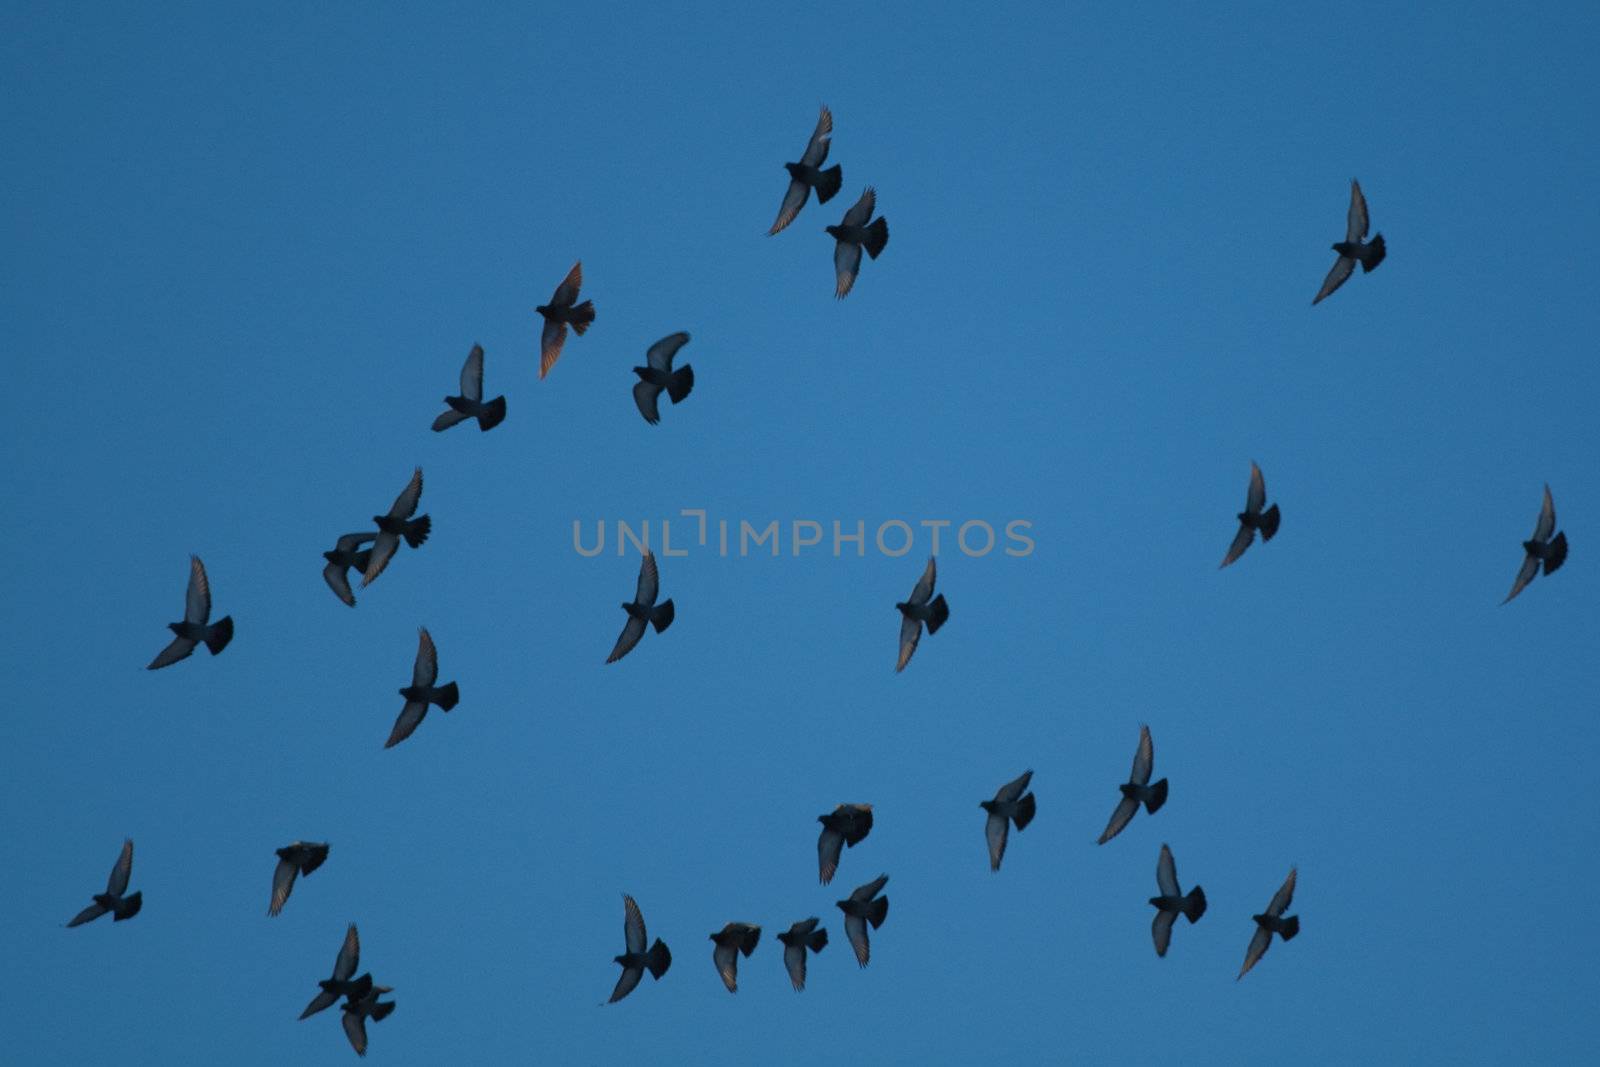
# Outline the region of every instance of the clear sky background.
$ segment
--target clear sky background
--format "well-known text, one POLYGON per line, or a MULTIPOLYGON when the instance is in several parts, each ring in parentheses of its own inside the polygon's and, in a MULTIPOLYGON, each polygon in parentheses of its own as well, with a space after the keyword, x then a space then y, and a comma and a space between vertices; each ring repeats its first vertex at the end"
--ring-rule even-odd
POLYGON ((580 6, 286 5, 221 13, 211 5, 4 5, 3 238, 6 690, 0 809, 10 861, 0 885, 0 1029, 12 1063, 350 1063, 335 1011, 298 1023, 350 920, 399 1010, 371 1030, 371 1060, 392 1064, 1090 1061, 1551 1062, 1594 1056, 1595 713, 1600 495, 1596 295, 1600 13, 1587 4, 1215 9, 811 4, 766 12, 640 4, 580 6), (661 559, 678 622, 608 667, 638 557, 573 552, 573 519, 660 523, 688 507, 736 522, 1031 521, 1031 556, 939 554, 952 621, 896 676, 897 612, 929 554, 793 554, 661 559), (319 553, 387 507, 420 463, 435 532, 346 608, 321 583, 319 553), (833 107, 844 192, 765 237, 821 102, 833 107), (189 553, 203 556, 233 645, 146 673, 180 611, 189 553), (871 183, 893 238, 840 303, 823 230, 871 183), (599 321, 540 383, 535 308, 580 257, 599 321), (686 328, 696 391, 648 427, 628 395, 648 343, 686 328), (384 751, 423 624, 462 702, 384 751), (1389 259, 1312 309, 1358 176, 1389 259), (675 953, 670 973, 609 1008, 626 891, 675 953), (510 418, 492 433, 428 430, 475 341, 510 418), (1169 805, 1097 848, 1143 721, 1151 725, 1169 805), (1156 959, 1147 904, 1163 840, 1211 910, 1156 959), (991 875, 977 802, 1031 766, 1039 815, 991 875), (1548 481, 1573 547, 1567 567, 1502 608, 1548 481), (844 800, 875 803, 878 824, 828 888, 816 885, 816 816, 844 800), (1252 922, 1294 863, 1304 932, 1235 984, 1252 922), (865 972, 851 960, 834 900, 883 871, 892 905, 865 972), (1284 516, 1280 536, 1219 573, 1254 458, 1284 516), (63 931, 132 836, 137 919, 63 931), (268 920, 273 849, 297 838, 331 841, 332 857, 268 920), (715 977, 707 935, 732 919, 766 927, 735 997, 715 977), (813 914, 835 939, 794 994, 774 934, 813 914))

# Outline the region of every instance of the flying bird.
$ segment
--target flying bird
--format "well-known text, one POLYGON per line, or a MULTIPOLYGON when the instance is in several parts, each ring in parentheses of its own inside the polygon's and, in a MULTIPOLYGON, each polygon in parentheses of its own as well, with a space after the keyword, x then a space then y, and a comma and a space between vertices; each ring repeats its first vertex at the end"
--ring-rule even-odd
POLYGON ((1556 518, 1550 489, 1546 484, 1541 509, 1532 539, 1522 542, 1526 555, 1511 591, 1502 603, 1508 602, 1519 594, 1537 575, 1542 562, 1544 574, 1548 576, 1560 567, 1567 557, 1568 548, 1565 532, 1555 533, 1556 518))
POLYGON ((875 260, 881 253, 890 239, 886 221, 882 216, 868 224, 875 209, 875 189, 868 186, 858 201, 845 214, 839 225, 825 227, 826 232, 835 238, 836 298, 843 299, 852 289, 860 267, 862 248, 875 260))
POLYGON ((632 368, 641 380, 633 386, 633 396, 639 411, 647 423, 654 425, 659 422, 658 397, 665 390, 674 404, 686 398, 694 386, 693 366, 686 364, 675 372, 671 366, 677 351, 690 340, 688 332, 678 332, 663 338, 651 346, 647 352, 647 366, 632 368))
POLYGON ((842 181, 842 170, 839 164, 825 170, 819 169, 826 160, 830 147, 833 125, 830 109, 823 105, 817 125, 799 162, 783 164, 791 177, 777 217, 768 235, 777 234, 791 223, 804 205, 811 189, 816 188, 818 204, 825 203, 838 192, 842 181))
POLYGON ((1266 493, 1263 474, 1253 460, 1251 478, 1247 494, 1246 509, 1237 514, 1240 527, 1219 569, 1224 568, 1238 559, 1252 543, 1256 530, 1260 531, 1263 542, 1270 541, 1278 529, 1281 516, 1277 504, 1263 511, 1266 493))
POLYGON ((360 947, 356 924, 350 923, 335 962, 331 978, 319 981, 320 992, 307 1006, 298 1018, 303 1020, 334 1005, 342 995, 358 1000, 365 997, 374 988, 370 973, 357 978, 352 978, 359 965, 360 947))
POLYGON ((647 624, 653 625, 658 633, 664 632, 672 623, 675 617, 674 603, 670 598, 658 605, 659 579, 656 562, 652 552, 646 549, 643 556, 634 601, 621 604, 629 618, 607 660, 607 664, 620 660, 638 644, 645 632, 647 624))
POLYGON ((268 914, 273 917, 280 913, 291 893, 297 875, 309 875, 327 859, 330 847, 327 843, 314 843, 297 841, 289 845, 275 850, 278 860, 274 873, 268 914))
POLYGON ((1162 844, 1156 874, 1160 895, 1148 899, 1149 903, 1158 910, 1152 924, 1152 934, 1157 956, 1164 957, 1169 947, 1174 922, 1181 912, 1192 924, 1199 921, 1206 909, 1206 898, 1202 888, 1197 885, 1186 895, 1182 893, 1177 876, 1173 857, 1168 845, 1162 844))
POLYGON ((338 539, 334 550, 324 552, 323 556, 327 562, 322 572, 326 583, 339 599, 348 606, 354 607, 356 602, 349 584, 348 573, 352 567, 363 574, 369 565, 372 553, 372 549, 361 549, 361 545, 376 540, 378 533, 347 533, 338 539))
POLYGON ((393 991, 392 987, 373 986, 361 997, 349 996, 342 1008, 342 1023, 344 1031, 352 1047, 359 1056, 365 1056, 367 1047, 366 1018, 370 1017, 375 1022, 381 1022, 395 1009, 395 1001, 379 1002, 379 996, 393 991))
POLYGON ((1357 262, 1361 263, 1364 273, 1376 269, 1386 255, 1385 240, 1380 232, 1370 243, 1363 243, 1369 227, 1367 204, 1358 182, 1352 178, 1351 189, 1351 201, 1347 218, 1347 230, 1345 240, 1331 245, 1339 257, 1330 270, 1313 302, 1313 306, 1333 293, 1350 277, 1357 262))
POLYGON ((870 804, 841 803, 832 813, 817 816, 823 827, 818 839, 819 881, 824 885, 830 883, 836 873, 842 850, 846 846, 853 847, 867 836, 873 826, 873 810, 870 804))
POLYGON ((198 645, 203 642, 214 657, 228 645, 233 635, 233 620, 228 615, 214 623, 208 624, 211 608, 211 598, 206 571, 199 557, 191 555, 191 569, 186 595, 184 620, 167 625, 176 636, 146 668, 152 670, 163 668, 190 656, 198 645))
POLYGON ((1140 738, 1133 763, 1129 781, 1118 786, 1122 796, 1097 844, 1104 844, 1119 834, 1126 826, 1143 802, 1148 813, 1153 815, 1167 801, 1168 781, 1164 778, 1153 785, 1149 784, 1153 768, 1153 742, 1148 726, 1141 726, 1140 738))
POLYGON ((362 587, 367 586, 381 574, 395 553, 402 537, 411 548, 416 549, 426 542, 431 532, 431 517, 425 514, 413 519, 423 490, 423 475, 421 467, 416 467, 409 483, 396 499, 387 515, 372 517, 378 529, 362 579, 362 587))
POLYGON ((711 934, 710 938, 715 944, 712 957, 718 973, 730 993, 737 993, 737 962, 740 952, 747 958, 753 953, 759 941, 761 932, 760 926, 741 922, 729 922, 720 932, 711 934))
POLYGON ((1277 933, 1285 943, 1294 938, 1299 931, 1299 916, 1283 917, 1283 913, 1291 904, 1295 887, 1297 874, 1296 869, 1292 867, 1287 878, 1270 902, 1265 913, 1252 916, 1257 928, 1248 947, 1245 961, 1237 977, 1242 978, 1258 961, 1270 946, 1273 933, 1277 933))
POLYGON ((595 320, 595 310, 591 300, 586 300, 581 304, 575 304, 582 284, 582 268, 579 260, 555 291, 550 304, 537 306, 536 311, 545 319, 541 337, 541 355, 540 378, 544 378, 560 357, 569 325, 581 336, 595 320))
POLYGON ((113 922, 119 922, 137 915, 142 906, 142 891, 125 896, 130 877, 133 859, 133 843, 131 839, 126 839, 108 880, 105 893, 93 895, 94 903, 85 908, 66 924, 69 929, 98 918, 108 912, 113 913, 113 922))
POLYGON ((853 948, 860 967, 867 967, 870 957, 870 946, 868 938, 868 922, 874 930, 880 927, 886 916, 889 902, 887 897, 878 898, 877 895, 888 881, 888 874, 883 874, 872 882, 863 885, 854 890, 848 899, 835 902, 837 907, 845 914, 844 924, 847 937, 853 948))
POLYGON ((624 895, 625 915, 625 954, 614 957, 614 961, 622 967, 622 972, 608 1002, 614 1003, 624 998, 639 984, 646 968, 657 981, 667 972, 671 963, 671 953, 659 937, 646 952, 647 936, 642 914, 632 896, 624 895))
POLYGON ((483 403, 483 373, 484 349, 475 343, 460 372, 460 396, 446 396, 443 401, 450 409, 438 415, 431 426, 434 431, 442 431, 468 419, 477 419, 481 431, 487 432, 504 420, 506 413, 506 401, 503 395, 483 403))
POLYGON ((993 800, 980 801, 980 806, 988 813, 985 831, 992 871, 999 871, 1007 845, 1010 822, 1014 822, 1019 833, 1031 822, 1035 813, 1035 796, 1030 792, 1026 792, 1033 773, 1031 768, 1014 780, 1000 787, 993 800))
POLYGON ((419 646, 414 663, 412 683, 398 692, 406 700, 384 748, 392 747, 408 738, 422 721, 430 704, 436 705, 446 714, 457 705, 459 698, 458 686, 454 681, 441 687, 435 685, 438 676, 437 653, 433 640, 426 628, 419 628, 419 646))
POLYGON ((785 945, 783 960, 795 991, 804 991, 806 977, 806 954, 808 947, 812 953, 819 953, 828 943, 827 929, 817 929, 819 918, 812 917, 793 924, 789 930, 778 934, 778 939, 785 945))
POLYGON ((930 635, 936 632, 950 616, 946 598, 942 594, 931 600, 936 579, 936 560, 931 556, 924 572, 916 584, 908 600, 894 605, 903 616, 900 630, 899 651, 896 672, 904 671, 919 643, 924 622, 930 635))

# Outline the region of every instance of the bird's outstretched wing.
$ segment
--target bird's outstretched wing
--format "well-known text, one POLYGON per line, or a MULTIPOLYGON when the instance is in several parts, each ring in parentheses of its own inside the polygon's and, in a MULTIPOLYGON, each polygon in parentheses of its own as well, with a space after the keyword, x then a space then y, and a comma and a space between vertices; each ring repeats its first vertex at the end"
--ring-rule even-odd
POLYGON ((460 378, 461 395, 468 400, 481 401, 484 364, 484 349, 475 343, 462 368, 460 378))

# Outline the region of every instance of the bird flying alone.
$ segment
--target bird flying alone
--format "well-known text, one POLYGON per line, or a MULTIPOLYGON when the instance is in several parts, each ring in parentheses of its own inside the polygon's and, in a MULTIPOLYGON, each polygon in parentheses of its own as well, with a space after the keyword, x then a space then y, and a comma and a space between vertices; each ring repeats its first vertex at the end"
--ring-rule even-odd
POLYGON ((377 532, 345 534, 338 538, 335 549, 323 552, 323 558, 327 561, 322 573, 326 583, 339 599, 348 606, 354 607, 356 602, 349 584, 348 572, 352 567, 363 574, 371 562, 372 549, 361 549, 361 545, 374 541, 378 536, 377 532))
POLYGON ((445 396, 444 402, 449 409, 437 416, 432 425, 434 432, 442 431, 469 419, 477 419, 481 431, 486 432, 502 422, 506 414, 506 401, 503 395, 485 403, 482 398, 483 392, 484 353, 482 346, 474 344, 460 373, 460 396, 445 396))
POLYGON ((1272 935, 1276 933, 1286 942, 1294 938, 1299 931, 1299 916, 1284 917, 1283 913, 1291 905, 1296 883, 1297 871, 1292 867, 1287 878, 1270 902, 1265 912, 1252 917, 1257 927, 1247 950, 1246 958, 1237 978, 1241 978, 1251 970, 1270 946, 1272 935))
POLYGON ((836 905, 845 915, 844 922, 847 938, 851 944, 860 967, 866 967, 870 959, 870 945, 868 937, 868 924, 873 929, 879 928, 886 917, 889 902, 887 897, 876 897, 888 880, 888 874, 882 874, 876 879, 855 889, 846 900, 837 901, 836 905))
POLYGON ((933 598, 936 575, 935 559, 930 557, 923 574, 916 584, 908 600, 894 605, 902 616, 896 672, 904 671, 918 645, 925 624, 929 635, 937 632, 949 617, 948 605, 943 595, 933 598))
POLYGON ((426 542, 431 532, 431 518, 427 514, 412 519, 419 504, 423 488, 423 469, 417 466, 409 483, 396 499, 387 515, 372 517, 378 529, 361 582, 363 589, 382 573, 397 550, 402 538, 414 550, 426 542))
POLYGON ((741 953, 747 958, 753 953, 759 941, 761 933, 761 926, 740 922, 729 922, 721 931, 711 934, 710 938, 715 944, 712 958, 718 973, 729 993, 737 993, 737 961, 741 953))
POLYGON ((643 555, 634 602, 624 602, 621 606, 628 615, 628 620, 606 662, 608 664, 618 661, 630 652, 642 638, 649 624, 659 633, 664 632, 672 623, 675 617, 675 608, 672 599, 656 604, 659 588, 659 578, 656 561, 651 551, 646 550, 643 555))
POLYGON ((1031 822, 1035 813, 1035 798, 1033 793, 1026 792, 1033 773, 1031 768, 1014 780, 1000 787, 992 800, 981 801, 980 806, 988 813, 985 832, 992 872, 998 871, 1007 846, 1009 827, 1013 821, 1019 833, 1031 822))
POLYGON ((233 634, 233 620, 228 615, 214 623, 208 623, 211 610, 211 596, 205 568, 199 557, 191 556, 190 575, 187 588, 183 621, 167 624, 176 636, 146 668, 152 670, 163 668, 190 656, 199 644, 204 643, 213 656, 219 654, 231 641, 233 634))
POLYGON ((595 310, 591 300, 586 300, 581 304, 575 304, 582 285, 582 269, 580 260, 571 269, 555 291, 549 305, 537 305, 536 310, 544 319, 541 337, 541 354, 540 379, 544 379, 560 357, 566 338, 568 325, 581 337, 595 320, 595 310))
POLYGON ((1560 567, 1567 557, 1568 548, 1565 533, 1555 533, 1556 517, 1551 492, 1546 484, 1541 508, 1532 538, 1524 542, 1525 558, 1510 592, 1502 603, 1506 603, 1518 595, 1537 575, 1542 564, 1544 574, 1548 576, 1560 567))
POLYGON ((842 803, 831 813, 817 816, 823 827, 818 839, 819 881, 825 885, 831 882, 837 870, 843 847, 853 847, 867 836, 873 826, 873 813, 871 804, 842 803))
POLYGON ((859 271, 863 247, 872 259, 876 260, 886 246, 889 236, 886 220, 882 216, 870 222, 875 209, 875 188, 868 186, 860 198, 845 214, 839 225, 825 227, 826 232, 835 238, 836 298, 843 299, 852 289, 859 271))
POLYGON ((842 180, 842 169, 838 164, 826 170, 820 169, 829 152, 833 127, 831 111, 824 105, 821 110, 817 125, 799 162, 783 164, 791 178, 776 219, 767 235, 773 235, 784 229, 792 222, 806 202, 811 189, 815 189, 819 204, 828 202, 839 190, 842 180))
POLYGON ((319 981, 320 991, 307 1006, 298 1018, 303 1020, 334 1005, 342 995, 357 1000, 365 997, 374 988, 370 973, 354 978, 360 959, 360 943, 356 924, 350 923, 341 945, 330 978, 319 981))
POLYGON ((1260 532, 1263 542, 1270 541, 1278 529, 1281 516, 1277 504, 1263 511, 1266 493, 1263 475, 1259 467, 1252 460, 1250 481, 1247 493, 1247 502, 1245 510, 1237 514, 1240 527, 1219 568, 1224 568, 1237 560, 1253 542, 1256 531, 1260 532))
POLYGON ((793 987, 798 992, 804 990, 806 978, 806 955, 808 947, 813 954, 818 953, 829 943, 826 929, 817 929, 820 919, 815 916, 793 924, 789 930, 778 934, 778 938, 785 946, 783 959, 793 987))
POLYGON ((1197 885, 1186 896, 1181 891, 1172 854, 1168 846, 1163 844, 1159 855, 1156 875, 1160 895, 1148 899, 1149 903, 1158 910, 1152 924, 1152 933, 1155 949, 1159 957, 1164 957, 1169 947, 1174 922, 1180 913, 1192 924, 1198 922, 1205 912, 1207 904, 1203 889, 1197 885))
POLYGON ((1351 189, 1351 201, 1347 218, 1347 231, 1344 241, 1334 243, 1331 248, 1339 255, 1313 301, 1313 306, 1337 290, 1351 275, 1357 262, 1361 264, 1364 273, 1374 270, 1385 259, 1386 251, 1384 239, 1380 232, 1370 243, 1363 243, 1369 227, 1366 201, 1358 182, 1352 178, 1351 189))
POLYGON ((133 843, 131 839, 126 839, 108 880, 105 893, 92 896, 94 903, 85 908, 66 924, 67 928, 75 927, 96 919, 109 912, 113 914, 113 921, 118 922, 131 918, 139 912, 142 906, 142 892, 125 895, 131 876, 133 857, 133 843))
POLYGON ((291 893, 297 875, 308 876, 325 862, 330 849, 328 843, 314 843, 298 841, 276 850, 278 862, 275 867, 268 916, 278 916, 291 893))
POLYGON ((622 972, 607 1003, 616 1003, 628 995, 641 981, 645 970, 649 970, 655 980, 660 980, 671 965, 671 954, 664 942, 659 938, 646 951, 647 935, 641 911, 632 897, 625 894, 625 953, 613 958, 622 968, 622 972))
POLYGON ((426 628, 419 628, 419 646, 414 663, 412 683, 398 692, 406 701, 393 727, 391 734, 384 747, 393 747, 411 736, 423 719, 430 703, 436 705, 446 714, 458 704, 459 690, 455 681, 439 687, 435 685, 438 676, 437 653, 433 640, 426 628))
POLYGON ((672 365, 676 352, 691 339, 687 332, 679 332, 660 339, 647 350, 647 366, 634 366, 633 371, 641 379, 633 387, 633 395, 638 409, 646 422, 653 425, 659 423, 658 397, 664 390, 675 405, 689 395, 694 385, 693 366, 686 364, 675 372, 672 365))
POLYGON ((1097 844, 1104 844, 1122 832, 1137 811, 1141 803, 1145 805, 1147 812, 1152 815, 1165 804, 1168 793, 1168 781, 1164 777, 1153 785, 1149 784, 1153 769, 1153 741, 1148 727, 1142 725, 1129 781, 1118 786, 1122 796, 1097 844))

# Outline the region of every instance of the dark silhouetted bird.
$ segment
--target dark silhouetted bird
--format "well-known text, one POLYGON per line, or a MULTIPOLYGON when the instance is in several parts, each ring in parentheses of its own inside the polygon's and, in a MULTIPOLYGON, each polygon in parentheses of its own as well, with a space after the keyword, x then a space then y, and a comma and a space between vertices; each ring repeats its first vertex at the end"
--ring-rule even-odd
POLYGON ((1286 880, 1269 903, 1266 912, 1252 917, 1257 927, 1249 945, 1244 963, 1237 977, 1242 978, 1258 961, 1265 953, 1270 945, 1273 933, 1277 933, 1285 941, 1293 939, 1299 931, 1299 916, 1282 917, 1291 903, 1296 883, 1297 871, 1292 867, 1286 880))
POLYGON ((612 663, 627 655, 640 641, 648 625, 653 625, 658 633, 664 632, 672 623, 675 617, 674 603, 670 598, 658 605, 659 579, 656 562, 652 552, 646 549, 643 556, 634 601, 621 604, 629 617, 606 663, 612 663))
POLYGON ((417 466, 409 483, 396 499, 387 515, 372 517, 378 530, 361 583, 364 588, 381 574, 395 553, 402 537, 411 548, 416 549, 426 542, 431 531, 431 517, 425 514, 413 520, 423 489, 423 471, 417 466))
POLYGON ((395 1009, 395 1001, 379 1002, 379 996, 393 991, 392 987, 373 986, 361 996, 349 996, 342 1008, 342 1023, 344 1031, 352 1047, 359 1056, 365 1056, 367 1047, 366 1018, 370 1017, 375 1022, 381 1022, 395 1009))
POLYGON ((559 359, 567 334, 568 324, 581 336, 595 320, 595 310, 591 300, 586 300, 581 304, 575 304, 582 284, 582 268, 579 260, 555 291, 550 304, 537 306, 536 310, 544 319, 541 340, 541 355, 540 378, 544 378, 559 359))
POLYGON ((1227 566, 1237 560, 1252 543, 1255 531, 1259 530, 1264 541, 1270 541, 1278 529, 1281 516, 1277 504, 1263 511, 1266 495, 1263 475, 1258 466, 1252 461, 1251 479, 1247 493, 1246 509, 1237 514, 1240 527, 1219 569, 1227 566))
POLYGON ((720 932, 711 934, 710 938, 715 944, 712 957, 718 973, 730 993, 737 993, 737 962, 740 952, 747 958, 753 953, 759 941, 761 932, 760 926, 741 922, 729 922, 720 932))
POLYGON ((1347 218, 1347 230, 1345 240, 1331 245, 1338 257, 1313 301, 1314 305, 1333 293, 1350 277, 1357 262, 1361 263, 1364 273, 1373 270, 1383 261, 1386 254, 1384 239, 1380 232, 1370 243, 1363 243, 1369 227, 1366 201, 1357 180, 1351 179, 1351 201, 1347 218))
POLYGON ((663 338, 651 346, 647 352, 647 366, 632 368, 641 380, 633 386, 633 396, 639 411, 647 423, 654 424, 659 423, 658 398, 665 389, 674 405, 689 396, 694 384, 693 366, 686 364, 675 372, 671 366, 677 351, 690 340, 688 332, 678 332, 663 338))
POLYGON ((1007 845, 1010 822, 1014 822, 1019 833, 1031 822, 1035 813, 1035 796, 1030 792, 1026 793, 1033 771, 1028 769, 1018 778, 1000 787, 993 800, 980 801, 980 805, 988 814, 985 831, 992 871, 999 871, 1007 845))
POLYGON ((806 953, 808 948, 814 953, 819 953, 828 943, 827 929, 817 929, 820 919, 815 916, 793 924, 789 930, 778 934, 778 939, 785 945, 783 960, 795 991, 803 991, 806 979, 806 953))
POLYGON ((1149 784, 1153 769, 1153 741, 1147 725, 1142 727, 1129 781, 1118 786, 1122 796, 1097 844, 1104 844, 1119 834, 1133 817, 1141 803, 1145 804, 1148 813, 1153 814, 1166 802, 1168 791, 1167 779, 1162 779, 1153 785, 1149 784))
POLYGON ((297 841, 287 846, 276 849, 278 860, 274 873, 268 914, 273 917, 280 913, 291 893, 297 874, 308 876, 325 862, 331 847, 326 843, 314 843, 297 841))
POLYGON ((936 566, 934 557, 930 557, 923 574, 915 586, 908 600, 895 605, 902 615, 899 643, 899 653, 896 671, 903 671, 917 647, 925 623, 929 634, 935 633, 949 617, 949 609, 945 598, 942 594, 931 600, 936 580, 936 566))
POLYGON ((832 813, 817 816, 823 827, 818 839, 819 879, 821 884, 829 884, 836 873, 842 850, 845 846, 853 847, 867 836, 873 826, 873 810, 870 804, 841 803, 832 813))
POLYGON ((393 727, 391 734, 384 747, 389 748, 407 739, 422 721, 430 704, 435 704, 446 714, 458 704, 459 690, 455 681, 439 687, 435 685, 438 674, 437 653, 431 636, 425 628, 419 628, 419 645, 415 660, 411 685, 400 689, 399 693, 406 701, 393 727))
POLYGON ((852 290, 859 270, 863 247, 871 258, 876 259, 886 246, 889 236, 886 220, 882 217, 868 223, 875 209, 875 189, 868 186, 858 201, 845 214, 839 225, 825 227, 826 232, 835 238, 836 298, 843 299, 852 290))
POLYGON ((614 957, 614 961, 622 967, 622 972, 607 1003, 614 1003, 624 998, 639 984, 646 968, 657 981, 667 972, 671 963, 671 953, 659 937, 646 952, 647 936, 642 914, 632 896, 624 895, 625 915, 625 954, 614 957))
POLYGON ((846 900, 837 901, 836 905, 845 915, 844 925, 847 937, 853 948, 860 967, 868 966, 870 957, 870 946, 868 938, 868 922, 874 930, 880 927, 886 916, 889 902, 887 897, 877 898, 878 894, 888 881, 888 874, 882 874, 874 881, 856 888, 846 900))
POLYGON ((94 903, 81 911, 65 925, 70 928, 78 926, 111 912, 116 922, 131 918, 139 912, 142 906, 142 892, 125 895, 130 878, 133 858, 133 841, 127 838, 109 877, 105 893, 93 895, 94 903))
POLYGON ((823 105, 817 125, 799 162, 783 164, 791 177, 777 217, 768 235, 777 234, 792 222, 806 202, 810 190, 815 187, 819 204, 825 203, 838 192, 842 181, 842 169, 838 164, 826 170, 819 169, 826 160, 830 146, 833 124, 830 110, 823 105))
POLYGON ((213 624, 208 624, 211 608, 211 597, 206 572, 199 557, 191 555, 191 567, 186 596, 184 620, 167 625, 176 634, 171 643, 149 664, 147 669, 153 670, 165 667, 189 657, 200 642, 204 643, 212 655, 217 655, 228 645, 233 635, 233 624, 231 616, 226 616, 213 624))
POLYGON ((460 396, 445 396, 444 401, 449 410, 437 416, 432 425, 433 431, 442 431, 468 419, 477 419, 481 431, 488 431, 502 422, 506 414, 506 401, 503 395, 487 402, 483 401, 483 373, 484 351, 481 345, 474 345, 462 368, 460 376, 460 396))
POLYGON ((1545 576, 1549 575, 1559 568, 1567 557, 1568 548, 1565 533, 1555 533, 1556 517, 1550 490, 1546 484, 1541 509, 1532 538, 1523 543, 1526 555, 1511 591, 1502 603, 1508 602, 1519 594, 1537 575, 1542 563, 1545 576))
POLYGON ((352 567, 363 574, 369 565, 372 553, 371 549, 361 549, 360 546, 377 538, 377 532, 344 534, 338 539, 334 550, 324 552, 323 556, 327 562, 322 572, 325 581, 338 598, 348 606, 355 606, 356 602, 349 584, 348 573, 352 567))
POLYGON ((350 923, 335 962, 331 979, 318 981, 321 991, 307 1006, 298 1018, 302 1020, 335 1004, 342 995, 357 999, 364 998, 373 988, 372 976, 366 973, 359 978, 352 978, 359 965, 360 945, 356 924, 350 923))
POLYGON ((1202 888, 1197 885, 1186 895, 1182 893, 1178 880, 1173 857, 1167 845, 1163 844, 1160 852, 1156 874, 1160 895, 1149 899, 1149 903, 1158 910, 1152 925, 1152 934, 1157 955, 1164 958, 1169 946, 1174 922, 1180 913, 1187 917, 1191 924, 1199 921, 1206 909, 1206 899, 1202 888))

